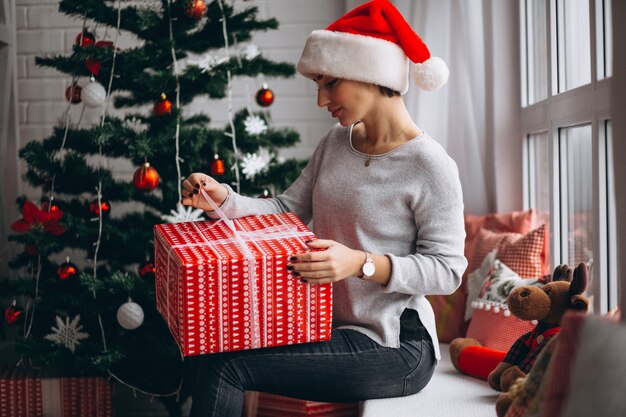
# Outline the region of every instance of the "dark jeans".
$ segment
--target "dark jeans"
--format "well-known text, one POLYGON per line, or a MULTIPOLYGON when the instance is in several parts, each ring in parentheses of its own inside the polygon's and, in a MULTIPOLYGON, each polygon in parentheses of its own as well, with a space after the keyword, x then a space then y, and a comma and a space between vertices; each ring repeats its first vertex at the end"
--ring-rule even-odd
POLYGON ((433 374, 436 362, 432 342, 414 310, 406 310, 402 316, 401 345, 398 349, 383 347, 364 334, 351 330, 333 330, 330 341, 198 356, 187 359, 192 367, 193 399, 190 417, 239 417, 242 411, 244 391, 260 391, 308 400, 328 402, 352 402, 370 399, 405 396, 416 393, 426 386, 433 374))

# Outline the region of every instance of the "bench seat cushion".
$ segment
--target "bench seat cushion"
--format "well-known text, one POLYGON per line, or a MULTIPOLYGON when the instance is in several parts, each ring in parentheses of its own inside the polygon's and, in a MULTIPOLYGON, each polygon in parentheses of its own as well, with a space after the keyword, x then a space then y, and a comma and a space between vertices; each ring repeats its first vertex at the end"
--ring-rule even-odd
POLYGON ((449 355, 449 348, 447 344, 440 344, 442 357, 429 384, 420 392, 414 395, 405 397, 370 400, 361 403, 361 417, 382 417, 386 416, 405 417, 425 416, 430 417, 448 417, 453 416, 474 417, 496 417, 495 403, 499 393, 488 386, 487 382, 463 375, 456 370, 451 363, 449 355))

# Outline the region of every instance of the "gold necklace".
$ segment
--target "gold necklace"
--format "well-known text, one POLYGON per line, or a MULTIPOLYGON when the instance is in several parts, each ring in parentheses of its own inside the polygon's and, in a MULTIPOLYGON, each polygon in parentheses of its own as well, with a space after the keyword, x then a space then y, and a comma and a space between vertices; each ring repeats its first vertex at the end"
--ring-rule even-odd
MULTIPOLYGON (((371 162, 372 156, 373 155, 369 153, 369 140, 366 134, 366 153, 367 157, 364 164, 365 167, 369 167, 371 162)), ((412 121, 410 119, 400 132, 393 137, 391 141, 393 141, 396 139, 408 128, 412 121)))

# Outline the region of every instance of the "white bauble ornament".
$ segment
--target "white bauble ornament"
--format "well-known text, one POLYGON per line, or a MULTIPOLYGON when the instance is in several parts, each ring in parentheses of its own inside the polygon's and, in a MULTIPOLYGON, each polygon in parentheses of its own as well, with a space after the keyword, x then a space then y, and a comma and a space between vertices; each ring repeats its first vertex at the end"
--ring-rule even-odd
POLYGON ((129 298, 128 302, 125 303, 118 308, 117 315, 117 320, 121 327, 127 330, 133 330, 139 327, 143 323, 144 319, 144 312, 140 305, 134 302, 129 298))
POLYGON ((94 108, 99 107, 105 102, 106 96, 106 91, 104 87, 99 83, 95 81, 92 81, 82 89, 81 94, 81 99, 85 106, 94 108))

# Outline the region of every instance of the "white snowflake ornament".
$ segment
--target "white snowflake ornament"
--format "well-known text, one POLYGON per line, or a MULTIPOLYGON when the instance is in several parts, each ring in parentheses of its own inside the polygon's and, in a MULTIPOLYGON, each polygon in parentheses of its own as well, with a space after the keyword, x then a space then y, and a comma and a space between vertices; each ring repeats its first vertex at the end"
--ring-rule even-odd
POLYGON ((269 166, 271 159, 271 155, 267 149, 260 149, 258 153, 251 154, 247 153, 242 159, 241 166, 242 164, 242 172, 248 180, 253 180, 256 175, 267 170, 269 166))
POLYGON ((252 136, 255 135, 259 135, 265 133, 267 130, 267 125, 265 121, 261 117, 257 115, 248 115, 244 121, 245 130, 247 134, 252 136))
POLYGON ((259 49, 256 45, 252 44, 250 44, 241 50, 241 52, 242 56, 247 60, 252 60, 258 56, 260 55, 260 53, 259 49))
POLYGON ((213 70, 213 68, 226 62, 230 59, 226 56, 218 57, 212 55, 202 56, 199 60, 188 60, 188 65, 195 65, 202 69, 202 72, 209 72, 213 70))
POLYGON ((169 223, 192 222, 202 220, 203 210, 199 209, 195 209, 190 206, 184 206, 178 202, 175 210, 171 210, 169 215, 161 215, 162 220, 169 223))
POLYGON ((66 317, 64 322, 59 316, 56 316, 56 327, 52 326, 52 333, 44 336, 44 339, 63 346, 70 350, 74 354, 76 346, 80 344, 80 340, 86 339, 89 337, 88 333, 81 332, 83 326, 79 324, 80 319, 80 315, 76 315, 70 323, 69 317, 66 317))

